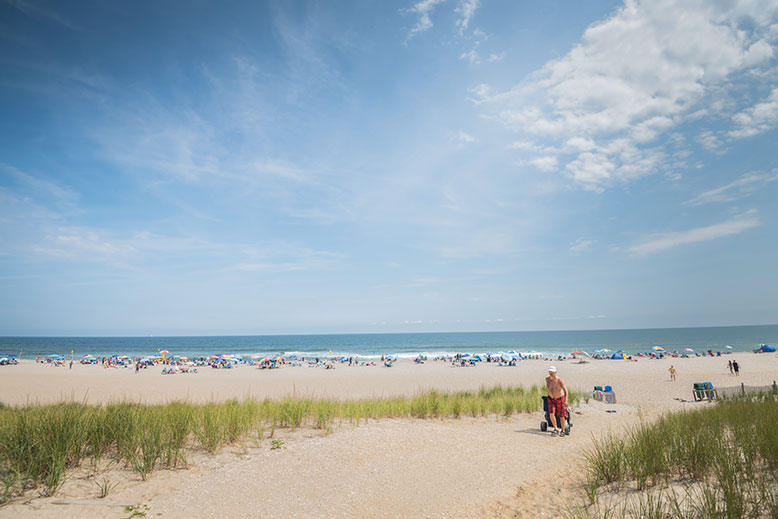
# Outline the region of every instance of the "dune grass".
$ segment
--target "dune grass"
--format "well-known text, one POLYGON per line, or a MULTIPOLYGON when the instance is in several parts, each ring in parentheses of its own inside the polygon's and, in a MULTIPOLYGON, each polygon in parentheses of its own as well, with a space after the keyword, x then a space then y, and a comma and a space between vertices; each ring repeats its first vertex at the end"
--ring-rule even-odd
POLYGON ((716 405, 696 410, 666 415, 654 423, 642 424, 632 429, 624 436, 613 435, 597 441, 585 456, 588 473, 585 491, 587 504, 570 515, 574 517, 630 517, 719 518, 778 518, 778 393, 760 393, 721 401, 716 405))
MULTIPOLYGON (((386 418, 448 418, 493 416, 508 417, 516 413, 538 411, 541 406, 541 388, 533 386, 529 388, 496 386, 475 391, 453 392, 425 391, 413 396, 344 400, 289 397, 279 400, 233 400, 200 404, 179 402, 154 405, 126 402, 98 405, 70 402, 55 404, 0 407, 0 482, 3 486, 0 502, 31 488, 41 487, 46 494, 53 494, 61 485, 66 471, 78 467, 86 460, 96 464, 105 459, 123 463, 137 472, 143 480, 155 469, 185 466, 188 452, 198 448, 214 454, 225 446, 247 441, 257 444, 280 429, 294 430, 306 426, 329 431, 333 424, 346 422, 356 424, 386 418)), ((574 402, 581 398, 581 393, 571 392, 570 401, 574 402)))

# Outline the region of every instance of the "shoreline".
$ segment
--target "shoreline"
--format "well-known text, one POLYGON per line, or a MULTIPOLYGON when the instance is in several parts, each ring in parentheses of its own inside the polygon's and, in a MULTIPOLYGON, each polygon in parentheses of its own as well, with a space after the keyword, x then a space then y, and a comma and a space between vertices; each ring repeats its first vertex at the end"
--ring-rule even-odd
POLYGON ((333 370, 320 367, 283 365, 278 369, 263 370, 243 363, 232 369, 198 368, 198 372, 161 375, 163 365, 154 365, 136 373, 129 367, 105 368, 101 365, 73 364, 73 370, 23 359, 18 366, 0 366, 0 398, 3 403, 15 405, 31 402, 49 403, 74 400, 92 403, 125 400, 153 403, 180 400, 199 402, 237 398, 282 398, 289 395, 326 398, 351 399, 404 395, 430 389, 449 391, 475 390, 483 386, 506 385, 543 385, 548 366, 555 364, 570 388, 589 393, 595 385, 615 387, 618 401, 634 404, 666 405, 668 398, 690 398, 692 382, 712 382, 715 387, 727 387, 757 379, 762 384, 769 384, 778 377, 778 356, 773 354, 733 353, 722 357, 704 357, 622 360, 593 360, 582 365, 570 360, 524 360, 511 367, 482 362, 472 367, 453 366, 443 361, 431 361, 419 364, 404 360, 395 361, 392 367, 337 364, 333 370), (727 373, 728 360, 739 360, 742 376, 736 377, 727 373), (667 370, 673 364, 678 371, 678 380, 671 384, 667 370))

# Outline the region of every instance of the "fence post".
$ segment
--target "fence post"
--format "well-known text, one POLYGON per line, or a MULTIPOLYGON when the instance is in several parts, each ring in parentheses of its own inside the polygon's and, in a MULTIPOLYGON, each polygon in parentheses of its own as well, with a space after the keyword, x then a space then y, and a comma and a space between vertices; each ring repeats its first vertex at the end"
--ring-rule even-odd
POLYGON ((744 395, 745 395, 745 391, 744 384, 745 383, 741 382, 741 394, 744 395))
POLYGON ((778 384, 777 386, 775 379, 773 382, 773 392, 777 392, 778 390, 778 384))

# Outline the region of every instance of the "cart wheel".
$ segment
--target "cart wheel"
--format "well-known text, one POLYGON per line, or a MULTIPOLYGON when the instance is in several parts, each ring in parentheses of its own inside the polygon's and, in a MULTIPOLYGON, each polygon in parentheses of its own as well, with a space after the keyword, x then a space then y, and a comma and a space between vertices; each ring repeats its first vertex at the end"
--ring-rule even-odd
POLYGON ((548 425, 546 421, 542 421, 540 425, 540 427, 541 431, 546 432, 548 427, 548 425))

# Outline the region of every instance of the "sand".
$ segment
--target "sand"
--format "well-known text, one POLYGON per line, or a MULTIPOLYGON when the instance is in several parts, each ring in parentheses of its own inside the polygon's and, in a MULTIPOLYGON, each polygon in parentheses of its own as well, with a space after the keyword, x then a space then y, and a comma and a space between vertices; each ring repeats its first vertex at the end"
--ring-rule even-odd
MULTIPOLYGON (((271 449, 271 442, 232 448, 216 456, 197 454, 190 457, 188 469, 155 471, 145 482, 129 471, 115 467, 93 474, 87 467, 71 475, 55 498, 36 497, 34 493, 0 508, 0 517, 128 517, 123 507, 110 504, 138 503, 149 517, 376 517, 553 517, 555 504, 574 494, 580 472, 581 452, 591 444, 592 438, 665 412, 711 404, 690 402, 692 381, 711 381, 718 387, 740 385, 766 385, 778 378, 778 355, 740 354, 713 358, 626 361, 556 362, 560 375, 571 388, 587 390, 594 385, 613 385, 619 402, 613 406, 593 401, 576 409, 572 436, 556 439, 539 431, 540 413, 517 415, 508 419, 386 420, 359 425, 340 424, 329 434, 310 429, 282 433, 283 449, 271 449), (97 481, 105 477, 118 484, 105 500, 97 500, 97 481), (728 375, 726 362, 736 358, 741 365, 741 377, 728 375), (672 363, 678 370, 678 380, 670 383, 667 370, 672 363)), ((298 394, 351 398, 412 393, 427 388, 450 390, 475 389, 482 385, 541 383, 550 361, 526 361, 514 368, 482 364, 474 368, 455 368, 435 361, 420 365, 400 361, 394 368, 340 366, 334 370, 294 367, 265 372, 244 366, 232 371, 201 369, 199 374, 162 376, 158 367, 135 374, 130 370, 109 370, 92 366, 74 366, 73 370, 26 362, 19 366, 0 368, 0 399, 7 403, 48 402, 71 398, 93 402, 127 399, 155 402, 185 398, 195 401, 250 396, 261 398, 298 394)))

